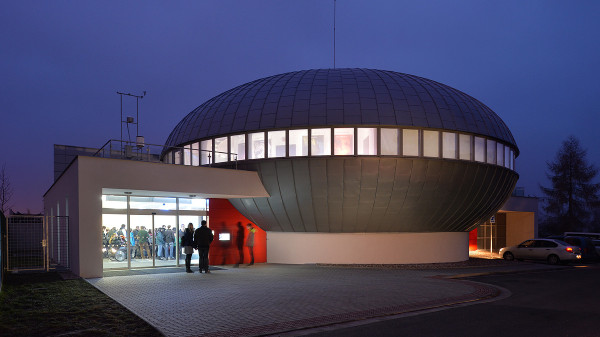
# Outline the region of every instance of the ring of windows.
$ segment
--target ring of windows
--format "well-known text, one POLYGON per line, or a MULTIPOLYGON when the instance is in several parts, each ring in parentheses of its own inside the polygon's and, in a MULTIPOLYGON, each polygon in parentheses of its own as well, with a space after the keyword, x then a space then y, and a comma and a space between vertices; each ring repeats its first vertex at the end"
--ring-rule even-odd
POLYGON ((440 158, 472 161, 497 165, 514 170, 515 160, 515 151, 510 146, 492 139, 470 134, 428 129, 380 127, 323 127, 297 129, 275 130, 243 133, 201 140, 170 151, 162 158, 164 163, 199 166, 243 160, 251 160, 273 158, 329 156, 390 156, 440 158))

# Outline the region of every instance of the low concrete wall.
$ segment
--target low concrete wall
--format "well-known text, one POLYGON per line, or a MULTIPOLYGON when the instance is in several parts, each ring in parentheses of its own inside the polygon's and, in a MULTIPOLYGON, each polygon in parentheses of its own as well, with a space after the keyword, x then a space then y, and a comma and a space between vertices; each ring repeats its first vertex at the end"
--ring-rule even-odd
POLYGON ((464 261, 468 259, 468 232, 409 233, 303 233, 275 232, 269 231, 267 235, 267 263, 300 264, 317 263, 352 264, 399 264, 438 263, 464 261))

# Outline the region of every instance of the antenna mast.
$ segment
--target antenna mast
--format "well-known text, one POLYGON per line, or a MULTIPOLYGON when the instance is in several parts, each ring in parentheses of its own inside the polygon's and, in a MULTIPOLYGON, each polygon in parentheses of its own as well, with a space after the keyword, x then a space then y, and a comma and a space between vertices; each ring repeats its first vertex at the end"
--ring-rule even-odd
POLYGON ((336 0, 334 0, 334 15, 333 19, 334 23, 333 28, 333 67, 335 70, 336 66, 335 64, 336 54, 336 0))

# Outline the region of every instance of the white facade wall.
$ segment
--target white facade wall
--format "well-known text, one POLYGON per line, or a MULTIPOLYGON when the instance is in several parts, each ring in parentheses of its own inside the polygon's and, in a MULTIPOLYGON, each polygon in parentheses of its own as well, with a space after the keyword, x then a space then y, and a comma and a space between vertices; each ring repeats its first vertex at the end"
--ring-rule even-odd
POLYGON ((302 264, 322 263, 341 264, 401 264, 438 263, 464 261, 469 258, 468 248, 469 238, 469 232, 419 233, 304 233, 274 232, 267 232, 267 263, 302 264))

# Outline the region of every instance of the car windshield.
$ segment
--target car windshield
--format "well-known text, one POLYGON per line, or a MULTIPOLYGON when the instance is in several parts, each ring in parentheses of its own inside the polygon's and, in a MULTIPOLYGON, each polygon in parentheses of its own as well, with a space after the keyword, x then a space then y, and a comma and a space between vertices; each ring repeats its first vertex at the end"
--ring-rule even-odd
POLYGON ((561 245, 566 246, 571 246, 574 244, 570 244, 564 241, 556 239, 553 239, 553 240, 561 245))

